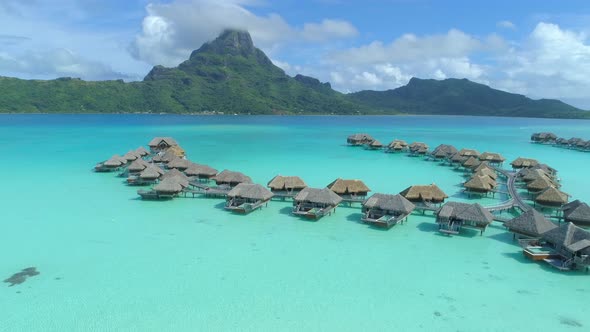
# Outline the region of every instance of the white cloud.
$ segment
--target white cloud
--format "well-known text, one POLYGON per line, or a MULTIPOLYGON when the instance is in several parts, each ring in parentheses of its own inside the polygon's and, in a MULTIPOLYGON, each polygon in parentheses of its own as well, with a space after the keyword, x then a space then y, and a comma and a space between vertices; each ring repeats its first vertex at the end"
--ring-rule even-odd
POLYGON ((512 22, 507 20, 505 20, 497 22, 496 26, 501 28, 513 30, 516 29, 516 25, 512 22))
POLYGON ((248 30, 251 34, 254 41, 258 46, 270 51, 286 42, 324 42, 334 39, 355 37, 358 33, 354 26, 346 21, 326 19, 318 23, 306 23, 301 27, 290 26, 279 14, 269 14, 265 16, 259 16, 245 8, 245 5, 256 5, 256 2, 240 0, 177 0, 167 4, 151 4, 147 6, 147 16, 143 19, 142 30, 131 46, 132 54, 137 58, 152 64, 175 65, 187 58, 191 51, 199 47, 204 43, 216 37, 223 29, 230 28, 248 30))

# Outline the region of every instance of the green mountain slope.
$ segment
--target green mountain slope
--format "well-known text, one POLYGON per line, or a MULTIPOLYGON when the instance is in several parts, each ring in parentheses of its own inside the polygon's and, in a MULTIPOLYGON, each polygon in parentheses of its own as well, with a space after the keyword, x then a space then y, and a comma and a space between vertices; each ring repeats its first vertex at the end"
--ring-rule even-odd
POLYGON ((290 77, 281 69, 274 65, 264 53, 253 45, 250 35, 244 31, 227 30, 216 39, 193 51, 188 60, 173 68, 155 66, 141 82, 105 81, 95 82, 69 78, 61 78, 53 80, 23 80, 15 78, 0 77, 0 112, 89 113, 138 112, 161 113, 188 113, 219 112, 231 114, 425 114, 488 115, 569 118, 590 118, 590 112, 583 111, 557 100, 533 100, 521 95, 508 93, 463 79, 431 80, 412 79, 406 86, 386 91, 363 91, 346 95, 332 89, 329 83, 322 83, 317 79, 301 75, 290 77))
POLYGON ((119 81, 90 82, 65 78, 47 81, 0 78, 0 112, 147 112, 187 113, 212 112, 256 114, 346 114, 371 113, 370 108, 351 101, 343 94, 331 89, 329 83, 321 83, 316 79, 299 75, 293 78, 285 74, 283 70, 274 65, 262 51, 254 47, 248 32, 226 31, 216 39, 193 52, 188 60, 173 68, 156 66, 148 73, 143 82, 124 83, 119 81))
POLYGON ((475 115, 480 116, 544 117, 551 118, 590 118, 590 113, 579 109, 558 100, 544 99, 534 100, 524 96, 493 89, 488 86, 470 81, 466 79, 449 79, 441 80, 412 78, 407 85, 396 89, 384 91, 362 91, 347 95, 351 100, 372 107, 381 112, 396 111, 413 114, 475 115))

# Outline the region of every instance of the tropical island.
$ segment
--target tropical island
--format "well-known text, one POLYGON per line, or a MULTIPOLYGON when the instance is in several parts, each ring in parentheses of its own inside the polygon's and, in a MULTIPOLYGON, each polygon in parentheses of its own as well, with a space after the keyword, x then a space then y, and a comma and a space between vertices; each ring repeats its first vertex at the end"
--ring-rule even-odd
POLYGON ((0 77, 0 113, 155 113, 188 114, 280 114, 288 115, 313 114, 369 115, 376 114, 454 115, 559 118, 570 118, 583 119, 590 118, 590 112, 575 107, 558 100, 550 99, 533 100, 525 96, 506 92, 464 79, 450 79, 440 80, 412 78, 407 85, 387 91, 362 91, 346 94, 334 90, 329 83, 322 83, 318 79, 302 75, 290 76, 277 66, 259 49, 255 47, 248 31, 226 30, 216 39, 203 45, 192 53, 188 59, 174 68, 155 66, 142 81, 127 83, 121 80, 107 81, 88 81, 67 77, 50 80, 25 80, 16 78, 0 77))

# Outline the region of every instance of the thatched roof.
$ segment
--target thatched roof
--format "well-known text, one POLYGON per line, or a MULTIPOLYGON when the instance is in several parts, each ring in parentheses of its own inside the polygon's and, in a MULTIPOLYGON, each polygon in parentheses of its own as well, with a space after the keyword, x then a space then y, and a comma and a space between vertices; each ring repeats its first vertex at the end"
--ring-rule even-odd
POLYGON ((585 147, 587 145, 588 141, 582 140, 578 140, 580 141, 577 141, 575 145, 578 147, 585 147))
POLYGON ((113 156, 104 162, 103 165, 109 167, 116 167, 121 166, 127 163, 127 160, 124 158, 118 155, 113 155, 113 156))
POLYGON ((427 150, 429 148, 428 145, 422 142, 414 142, 409 145, 409 149, 413 151, 423 150, 427 150))
POLYGON ((366 193, 370 191, 370 190, 363 181, 354 179, 344 179, 338 178, 326 186, 337 194, 341 195, 346 194, 351 194, 366 193))
POLYGON ((534 181, 535 180, 541 178, 551 178, 551 175, 545 171, 541 169, 535 168, 528 168, 530 169, 525 169, 520 172, 521 178, 526 182, 534 181))
POLYGON ((374 194, 363 202, 363 207, 371 209, 375 208, 378 209, 388 211, 393 211, 397 212, 401 214, 406 214, 410 213, 415 209, 415 205, 399 194, 395 195, 375 193, 377 194, 374 194))
POLYGON ((491 169, 486 167, 483 167, 476 171, 475 171, 473 175, 487 176, 492 179, 495 180, 497 179, 498 175, 495 171, 491 169))
POLYGON ((228 192, 228 197, 232 198, 236 197, 249 199, 266 201, 273 197, 274 194, 260 184, 241 183, 228 192))
POLYGON ((298 193, 293 199, 297 202, 307 202, 326 205, 337 206, 343 199, 331 190, 327 188, 320 189, 307 187, 298 193))
POLYGON ((159 154, 153 157, 153 161, 156 162, 168 163, 169 162, 178 158, 180 158, 170 149, 166 150, 163 154, 159 154))
POLYGON ((480 154, 477 150, 471 149, 462 148, 458 153, 462 156, 467 156, 465 157, 473 156, 478 157, 480 154))
POLYGON ((534 209, 530 209, 519 216, 510 220, 505 222, 504 224, 510 231, 519 233, 527 235, 533 237, 537 237, 552 229, 556 228, 557 226, 549 220, 541 213, 534 209))
POLYGON ((409 187, 399 193, 408 200, 415 201, 421 200, 424 201, 443 201, 448 197, 436 184, 429 185, 417 185, 409 187))
POLYGON ((170 151, 175 155, 178 157, 182 158, 185 157, 186 154, 185 151, 182 147, 178 145, 174 145, 167 150, 170 151))
POLYGON ((495 181, 488 176, 486 175, 474 175, 471 179, 464 183, 464 187, 467 189, 475 191, 489 191, 493 190, 496 186, 497 185, 495 181))
POLYGON ((272 190, 299 190, 308 186, 300 177, 296 176, 285 176, 277 175, 272 179, 268 182, 267 186, 272 190))
POLYGON ((383 147, 383 145, 380 141, 376 140, 374 140, 368 145, 371 147, 375 148, 379 148, 383 147))
POLYGON ((531 139, 531 140, 536 141, 544 141, 553 140, 557 139, 557 135, 553 134, 555 133, 547 132, 539 132, 541 133, 536 133, 532 134, 531 139))
POLYGON ((130 164, 127 169, 131 172, 139 172, 143 170, 149 166, 150 164, 146 161, 142 159, 137 159, 130 164))
POLYGON ((545 177, 540 177, 528 183, 527 184, 527 189, 533 191, 540 191, 545 189, 549 187, 555 186, 555 185, 549 178, 545 177))
POLYGON ((585 255, 590 255, 590 232, 587 231, 569 222, 563 224, 557 228, 550 230, 543 234, 542 238, 555 245, 559 245, 567 248, 572 252, 580 252, 585 255))
POLYGON ((184 187, 188 186, 189 179, 188 178, 185 174, 180 171, 176 169, 172 169, 168 171, 162 176, 162 179, 165 179, 176 178, 178 182, 182 184, 184 187))
POLYGON ((557 173, 557 171, 556 169, 551 167, 546 164, 540 163, 540 164, 530 167, 529 169, 533 170, 538 169, 542 170, 549 174, 553 174, 557 173))
POLYGON ((566 145, 568 144, 568 140, 564 138, 560 137, 555 140, 555 144, 556 143, 560 145, 566 145))
POLYGON ((133 161, 139 159, 137 158, 141 158, 141 156, 133 150, 130 150, 121 157, 128 161, 133 161))
POLYGON ((182 170, 186 169, 192 165, 192 164, 193 163, 186 159, 180 158, 176 157, 178 158, 176 158, 172 160, 167 163, 167 167, 170 168, 182 169, 182 170))
POLYGON ((171 137, 154 137, 148 144, 149 147, 157 147, 162 143, 163 143, 169 146, 174 146, 179 144, 171 137))
POLYGON ((247 176, 240 172, 232 171, 228 170, 224 170, 213 178, 216 182, 217 184, 242 183, 252 183, 252 182, 251 178, 247 176))
POLYGON ((539 164, 539 162, 535 159, 519 157, 518 158, 511 162, 511 166, 515 168, 526 168, 534 166, 539 164))
POLYGON ((134 150, 137 154, 141 156, 145 156, 149 155, 149 151, 142 146, 139 147, 135 150, 134 150))
POLYGON ((481 163, 481 161, 477 158, 473 156, 471 156, 461 165, 467 168, 473 168, 479 166, 481 163))
POLYGON ((177 193, 181 191, 182 191, 183 187, 177 180, 179 179, 176 178, 168 178, 170 179, 165 179, 160 182, 155 186, 153 188, 156 192, 171 193, 177 193))
POLYGON ((501 162, 505 161, 505 159, 501 154, 492 152, 483 152, 479 157, 479 159, 482 161, 495 162, 501 162))
POLYGON ((535 202, 544 205, 562 205, 568 202, 569 195, 561 191, 554 187, 548 187, 535 197, 535 202))
POLYGON ((140 178, 148 180, 149 179, 156 179, 160 177, 166 173, 163 170, 158 167, 151 165, 150 165, 142 171, 139 175, 140 178))
POLYGON ((441 207, 436 213, 439 218, 450 219, 457 219, 465 221, 469 221, 474 222, 481 225, 487 225, 492 223, 494 217, 490 212, 479 204, 478 203, 472 204, 456 202, 448 202, 441 207))
POLYGON ((374 140, 374 139, 371 135, 364 133, 356 133, 358 134, 354 134, 347 137, 347 142, 351 143, 366 142, 370 142, 374 140))
POLYGON ((400 150, 405 148, 408 147, 408 143, 403 140, 396 139, 394 140, 388 144, 388 148, 396 150, 400 150))
POLYGON ((578 200, 565 204, 562 208, 565 220, 570 222, 577 223, 582 223, 586 225, 590 224, 590 206, 587 204, 578 200))
POLYGON ((456 163, 463 164, 469 157, 461 155, 460 153, 455 153, 455 154, 451 156, 450 161, 454 163, 456 163))
POLYGON ((207 165, 198 164, 196 163, 192 163, 187 169, 186 167, 185 174, 188 176, 200 176, 211 177, 215 176, 218 172, 217 170, 207 165))
POLYGON ((437 146, 430 154, 436 158, 447 158, 457 153, 458 151, 454 146, 445 144, 440 144, 442 145, 437 146))
POLYGON ((577 143, 578 142, 582 140, 582 139, 577 137, 573 137, 567 140, 568 144, 572 145, 576 145, 577 143))

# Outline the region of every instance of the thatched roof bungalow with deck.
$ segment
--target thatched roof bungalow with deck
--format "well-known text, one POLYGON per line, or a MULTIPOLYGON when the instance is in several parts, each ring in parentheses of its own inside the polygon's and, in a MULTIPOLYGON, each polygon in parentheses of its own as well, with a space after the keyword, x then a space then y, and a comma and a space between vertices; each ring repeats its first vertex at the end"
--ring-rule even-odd
POLYGON ((115 171, 124 166, 127 164, 127 160, 121 156, 119 155, 113 155, 112 157, 105 161, 97 164, 93 169, 97 172, 111 172, 115 171))
POLYGON ((558 138, 556 134, 549 132, 539 132, 541 133, 536 133, 532 134, 531 139, 531 141, 538 143, 551 143, 555 141, 558 138))
POLYGON ((423 155, 427 154, 429 146, 426 144, 422 142, 414 142, 409 145, 409 151, 411 155, 423 155))
POLYGON ((379 141, 377 140, 373 140, 372 142, 365 145, 368 150, 378 150, 383 149, 384 145, 379 141))
POLYGON ((360 221, 379 227, 390 228, 398 223, 403 223, 411 212, 415 209, 415 205, 399 194, 395 195, 376 193, 364 201, 362 205, 362 211, 363 215, 360 221))
POLYGON ((587 267, 590 265, 590 232, 587 231, 569 222, 563 224, 560 226, 546 232, 542 235, 542 239, 544 240, 556 250, 562 258, 557 261, 549 261, 550 264, 561 269, 577 269, 587 267))
POLYGON ((400 152, 408 150, 408 143, 402 140, 395 139, 386 146, 386 152, 400 152))
POLYGON ((455 154, 459 152, 458 151, 454 146, 445 144, 441 144, 435 148, 429 155, 435 159, 445 159, 449 158, 455 154))
POLYGON ((538 165, 539 163, 536 159, 519 157, 518 158, 511 162, 510 165, 511 165, 513 169, 519 169, 532 167, 538 165))
POLYGON ((369 144, 375 140, 371 135, 364 133, 356 133, 358 134, 354 134, 347 137, 347 144, 354 146, 360 146, 364 145, 369 144))
POLYGON ((273 197, 273 193, 268 190, 264 187, 258 184, 244 183, 240 183, 227 193, 225 209, 239 213, 248 213, 258 208, 261 208, 263 204, 265 204, 273 197))
POLYGON ((307 187, 307 185, 301 177, 295 176, 287 176, 277 175, 268 182, 267 187, 270 188, 271 192, 276 193, 296 193, 307 187))
POLYGON ((180 171, 184 171, 192 165, 192 162, 186 159, 180 158, 177 157, 166 164, 167 169, 176 169, 180 171))
POLYGON ((218 185, 226 185, 230 187, 234 187, 241 183, 252 183, 252 179, 244 174, 240 172, 232 171, 228 170, 224 170, 212 178, 216 183, 218 185))
POLYGON ((142 159, 138 159, 130 163, 127 169, 130 175, 136 174, 139 173, 151 165, 146 161, 142 159))
POLYGON ((480 230, 480 234, 483 234, 488 225, 492 223, 493 219, 493 215, 486 209, 477 203, 471 204, 456 202, 448 202, 441 207, 436 213, 436 221, 439 225, 439 231, 448 234, 458 234, 463 227, 480 230))
POLYGON ((491 164, 492 165, 501 165, 505 160, 505 159, 501 154, 492 152, 483 152, 479 157, 480 161, 485 161, 491 164))
POLYGON ((568 202, 569 198, 569 194, 565 193, 554 187, 548 187, 537 195, 534 199, 534 202, 542 207, 557 208, 561 207, 568 202))
POLYGON ((127 162, 131 162, 141 158, 141 157, 136 151, 132 150, 130 150, 122 156, 127 162))
POLYGON ((436 203, 434 204, 443 203, 449 196, 443 192, 435 183, 430 185, 417 185, 411 186, 399 193, 411 202, 416 203, 436 203))
POLYGON ((215 169, 207 165, 204 165, 195 163, 191 163, 191 164, 184 172, 187 176, 191 177, 195 177, 202 180, 208 180, 213 178, 217 175, 218 171, 215 169))
POLYGON ((526 187, 529 192, 539 192, 544 190, 549 187, 557 187, 559 186, 548 178, 543 176, 536 179, 528 183, 527 183, 526 187))
POLYGON ((478 150, 464 148, 458 151, 459 155, 467 157, 473 156, 475 157, 479 157, 480 154, 478 150))
POLYGON ((136 154, 137 154, 142 157, 148 156, 151 153, 147 150, 142 146, 141 146, 134 150, 136 154))
POLYGON ((174 138, 170 137, 154 137, 148 144, 149 147, 152 153, 157 153, 161 151, 167 150, 169 148, 173 146, 177 146, 178 144, 174 138))
POLYGON ((505 222, 504 225, 509 231, 513 233, 515 238, 518 235, 528 238, 540 238, 544 233, 557 227, 554 223, 549 220, 542 214, 535 209, 530 209, 517 217, 505 222))
POLYGON ((473 169, 477 167, 483 163, 477 158, 478 157, 470 156, 467 160, 462 163, 462 166, 467 169, 473 169))
POLYGON ((329 215, 338 205, 342 200, 342 198, 328 188, 313 188, 307 187, 302 190, 294 197, 292 214, 300 216, 303 216, 307 218, 316 220, 326 215, 329 215))
POLYGON ((337 194, 343 197, 349 197, 353 198, 358 197, 363 197, 367 196, 368 192, 372 190, 361 180, 353 179, 343 179, 339 178, 327 185, 327 188, 331 190, 337 194))
POLYGON ((471 194, 480 195, 486 195, 491 192, 496 188, 497 184, 493 179, 486 175, 475 175, 469 180, 464 183, 465 190, 471 197, 471 194))
POLYGON ((590 206, 587 204, 578 200, 576 200, 569 203, 565 204, 562 208, 564 220, 575 224, 578 226, 586 227, 590 227, 590 206))

